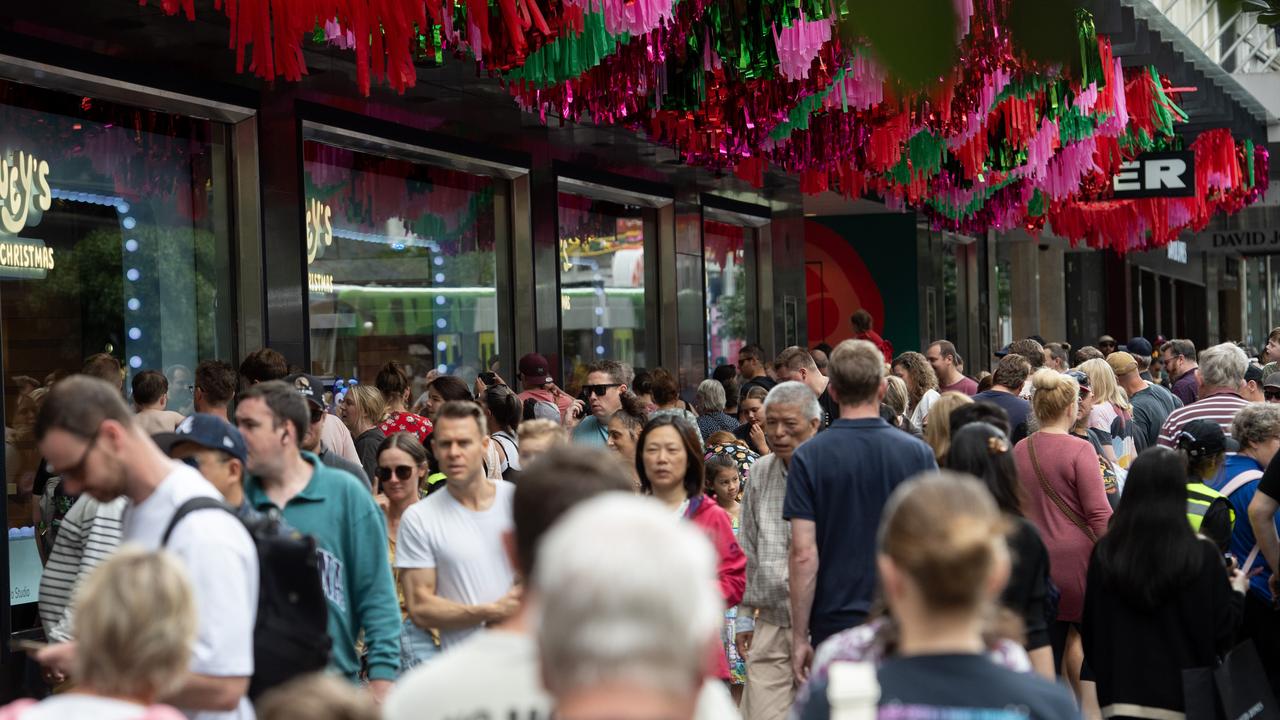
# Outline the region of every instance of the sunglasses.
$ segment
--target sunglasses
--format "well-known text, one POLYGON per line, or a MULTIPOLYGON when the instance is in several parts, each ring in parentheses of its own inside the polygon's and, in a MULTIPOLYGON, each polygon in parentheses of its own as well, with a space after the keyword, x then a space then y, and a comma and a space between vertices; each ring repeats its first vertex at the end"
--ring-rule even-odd
POLYGON ((588 385, 584 386, 584 392, 589 396, 593 395, 599 397, 601 397, 605 395, 609 389, 621 386, 621 383, 612 383, 608 384, 588 385))
POLYGON ((309 414, 309 418, 312 425, 320 422, 324 419, 325 412, 324 408, 308 402, 309 414))
POLYGON ((1111 342, 1104 342, 1099 344, 1099 347, 1115 347, 1117 343, 1111 342))
POLYGON ((1264 391, 1264 395, 1266 400, 1280 400, 1280 391, 1264 391))
POLYGON ((397 480, 404 481, 409 481, 414 475, 417 469, 412 466, 404 465, 400 465, 393 468, 379 466, 375 472, 377 479, 381 482, 385 482, 389 481, 394 473, 397 480))

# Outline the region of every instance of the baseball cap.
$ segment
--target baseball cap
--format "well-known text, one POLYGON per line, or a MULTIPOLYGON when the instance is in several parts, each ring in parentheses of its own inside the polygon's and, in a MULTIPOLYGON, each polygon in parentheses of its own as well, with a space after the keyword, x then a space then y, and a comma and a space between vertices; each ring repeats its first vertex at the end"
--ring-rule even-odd
POLYGON ((245 463, 247 456, 246 446, 239 430, 228 422, 214 415, 199 413, 187 417, 178 425, 174 432, 153 435, 153 441, 168 455, 174 446, 184 443, 191 443, 207 449, 222 451, 245 463))
POLYGON ((1065 372, 1064 374, 1075 380, 1081 389, 1085 392, 1091 392, 1090 382, 1087 374, 1081 371, 1072 369, 1065 372))
POLYGON ((1184 425, 1177 435, 1176 440, 1178 448, 1186 452, 1193 458, 1205 457, 1218 454, 1226 451, 1238 449, 1238 445, 1228 439, 1219 424, 1210 420, 1194 420, 1184 425))
POLYGON ((1007 345, 1002 348, 994 352, 993 355, 998 358, 1003 358, 1010 354, 1010 345, 1007 345))
POLYGON ((1128 352, 1122 351, 1117 351, 1106 357, 1106 361, 1116 375, 1120 376, 1137 370, 1138 365, 1133 355, 1128 352))
POLYGON ((1098 340, 1097 345, 1100 346, 1105 344, 1109 344, 1113 345, 1117 344, 1113 336, 1107 335, 1102 335, 1098 340))
POLYGON ((1142 337, 1132 337, 1126 344, 1127 351, 1133 355, 1150 357, 1153 353, 1153 346, 1149 341, 1142 337))
POLYGON ((284 378, 284 382, 290 385, 305 399, 315 404, 323 407, 324 402, 323 395, 325 389, 322 381, 318 377, 303 373, 298 373, 284 378))
POLYGON ((539 384, 546 384, 555 382, 549 372, 549 364, 543 356, 537 353, 528 353, 520 358, 518 365, 518 371, 525 380, 539 384))
POLYGON ((1280 389, 1280 372, 1275 372, 1265 377, 1264 385, 1265 388, 1275 388, 1280 389))
POLYGON ((1250 363, 1247 367, 1244 379, 1247 381, 1251 381, 1257 383, 1263 383, 1264 376, 1262 368, 1256 364, 1250 363))

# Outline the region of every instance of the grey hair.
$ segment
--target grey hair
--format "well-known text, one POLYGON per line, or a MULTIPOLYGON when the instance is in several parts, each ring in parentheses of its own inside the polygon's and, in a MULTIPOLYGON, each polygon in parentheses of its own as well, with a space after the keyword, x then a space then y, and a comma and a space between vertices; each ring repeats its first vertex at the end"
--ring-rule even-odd
POLYGON ((700 688, 708 647, 723 625, 723 603, 717 583, 715 554, 708 540, 693 524, 680 521, 653 499, 608 492, 575 507, 551 529, 539 545, 532 584, 541 600, 537 607, 538 644, 545 686, 557 700, 575 692, 618 681, 677 696, 694 697, 700 688), (600 547, 610 547, 610 562, 600 563, 600 547))
POLYGON ((709 379, 701 382, 697 389, 697 401, 703 411, 710 412, 724 412, 726 397, 723 385, 717 380, 709 379))
POLYGON ((1200 375, 1205 386, 1237 389, 1243 384, 1249 361, 1243 349, 1232 343, 1223 343, 1203 350, 1199 355, 1200 375))
POLYGON ((1231 436, 1244 448, 1256 447, 1272 439, 1280 436, 1280 405, 1269 403, 1251 403, 1238 411, 1231 425, 1231 436))
POLYGON ((788 405, 798 408, 806 420, 822 420, 823 410, 812 390, 806 384, 796 381, 788 381, 779 384, 769 391, 764 402, 764 408, 766 416, 770 407, 774 405, 788 405))

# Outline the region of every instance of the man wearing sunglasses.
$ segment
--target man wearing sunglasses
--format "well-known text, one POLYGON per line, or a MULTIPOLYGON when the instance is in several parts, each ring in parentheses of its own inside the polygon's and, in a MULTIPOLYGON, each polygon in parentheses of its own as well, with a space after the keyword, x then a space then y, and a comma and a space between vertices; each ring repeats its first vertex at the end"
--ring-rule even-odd
MULTIPOLYGON (((590 415, 577 424, 573 431, 573 442, 588 446, 603 447, 607 444, 607 425, 609 418, 621 408, 621 394, 627 391, 633 377, 630 367, 615 361, 607 360, 588 365, 586 382, 583 386, 583 392, 590 415)), ((583 409, 580 401, 569 411, 571 415, 581 413, 583 409)), ((571 418, 566 424, 573 423, 571 418)))
POLYGON ((322 583, 328 607, 328 633, 333 642, 330 668, 355 684, 361 678, 361 660, 355 648, 362 631, 367 652, 369 687, 376 700, 384 698, 400 669, 400 613, 387 554, 385 517, 368 489, 351 474, 325 465, 317 456, 302 449, 302 439, 318 424, 296 387, 281 381, 270 381, 254 385, 242 393, 235 409, 236 422, 247 446, 249 477, 244 485, 247 501, 259 512, 280 512, 292 528, 316 538, 322 583))
POLYGON ((301 445, 302 450, 316 454, 324 465, 348 472, 362 482, 372 491, 372 484, 363 467, 344 458, 323 442, 324 429, 329 416, 322 402, 324 387, 319 379, 311 375, 298 373, 285 378, 285 382, 293 386, 299 395, 306 401, 309 412, 310 425, 301 445))
MULTIPOLYGON (((253 667, 253 638, 257 607, 259 570, 257 550, 242 522, 224 512, 192 513, 175 526, 166 544, 161 541, 178 507, 195 496, 222 499, 217 489, 192 468, 167 458, 139 425, 115 385, 87 376, 73 376, 53 386, 36 422, 36 438, 42 455, 74 495, 82 492, 104 503, 125 495, 130 501, 125 513, 122 541, 136 543, 149 550, 163 547, 178 557, 189 573, 198 609, 198 627, 192 662, 179 690, 160 699, 185 710, 200 720, 252 719, 253 710, 246 696, 253 667)), ((65 643, 44 648, 36 658, 55 673, 64 673, 75 657, 75 644, 65 643)))

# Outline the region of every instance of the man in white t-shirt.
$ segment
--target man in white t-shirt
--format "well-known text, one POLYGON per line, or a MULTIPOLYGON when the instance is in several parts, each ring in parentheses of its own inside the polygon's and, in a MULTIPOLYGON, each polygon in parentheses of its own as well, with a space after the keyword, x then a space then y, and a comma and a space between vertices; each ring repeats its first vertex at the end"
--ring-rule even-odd
MULTIPOLYGON (((138 424, 116 388, 96 378, 75 375, 57 384, 50 392, 37 420, 36 436, 41 453, 72 494, 85 493, 103 503, 124 495, 130 500, 124 518, 123 542, 159 549, 163 535, 178 507, 189 498, 202 497, 222 498, 218 491, 193 468, 167 458, 138 424)), ((182 561, 188 572, 199 613, 199 625, 190 668, 180 688, 161 700, 181 708, 197 720, 252 720, 254 713, 246 695, 253 670, 253 633, 257 607, 259 571, 255 545, 242 523, 228 512, 210 510, 191 513, 177 524, 165 547, 182 561)), ((75 655, 75 643, 52 645, 36 655, 55 681, 64 675, 75 655)))
POLYGON ((521 592, 501 540, 511 526, 513 484, 488 479, 483 466, 489 440, 484 416, 476 403, 448 402, 438 409, 430 441, 442 472, 447 476, 446 488, 411 506, 402 517, 398 531, 395 560, 411 620, 422 629, 434 628, 440 631, 442 649, 446 651, 482 627, 508 619, 517 609, 521 592))
MULTIPOLYGON (((401 677, 384 706, 384 720, 446 720, 450 718, 551 718, 552 699, 543 688, 535 634, 534 597, 522 595, 519 609, 509 620, 473 634, 449 653, 401 677)), ((633 493, 631 475, 614 454, 601 450, 577 448, 556 448, 548 451, 523 472, 513 497, 513 527, 504 536, 505 552, 522 577, 530 577, 535 569, 537 547, 544 534, 573 506, 606 492, 633 493)), ((706 683, 698 703, 698 720, 730 720, 739 716, 723 683, 713 678, 706 683)))

